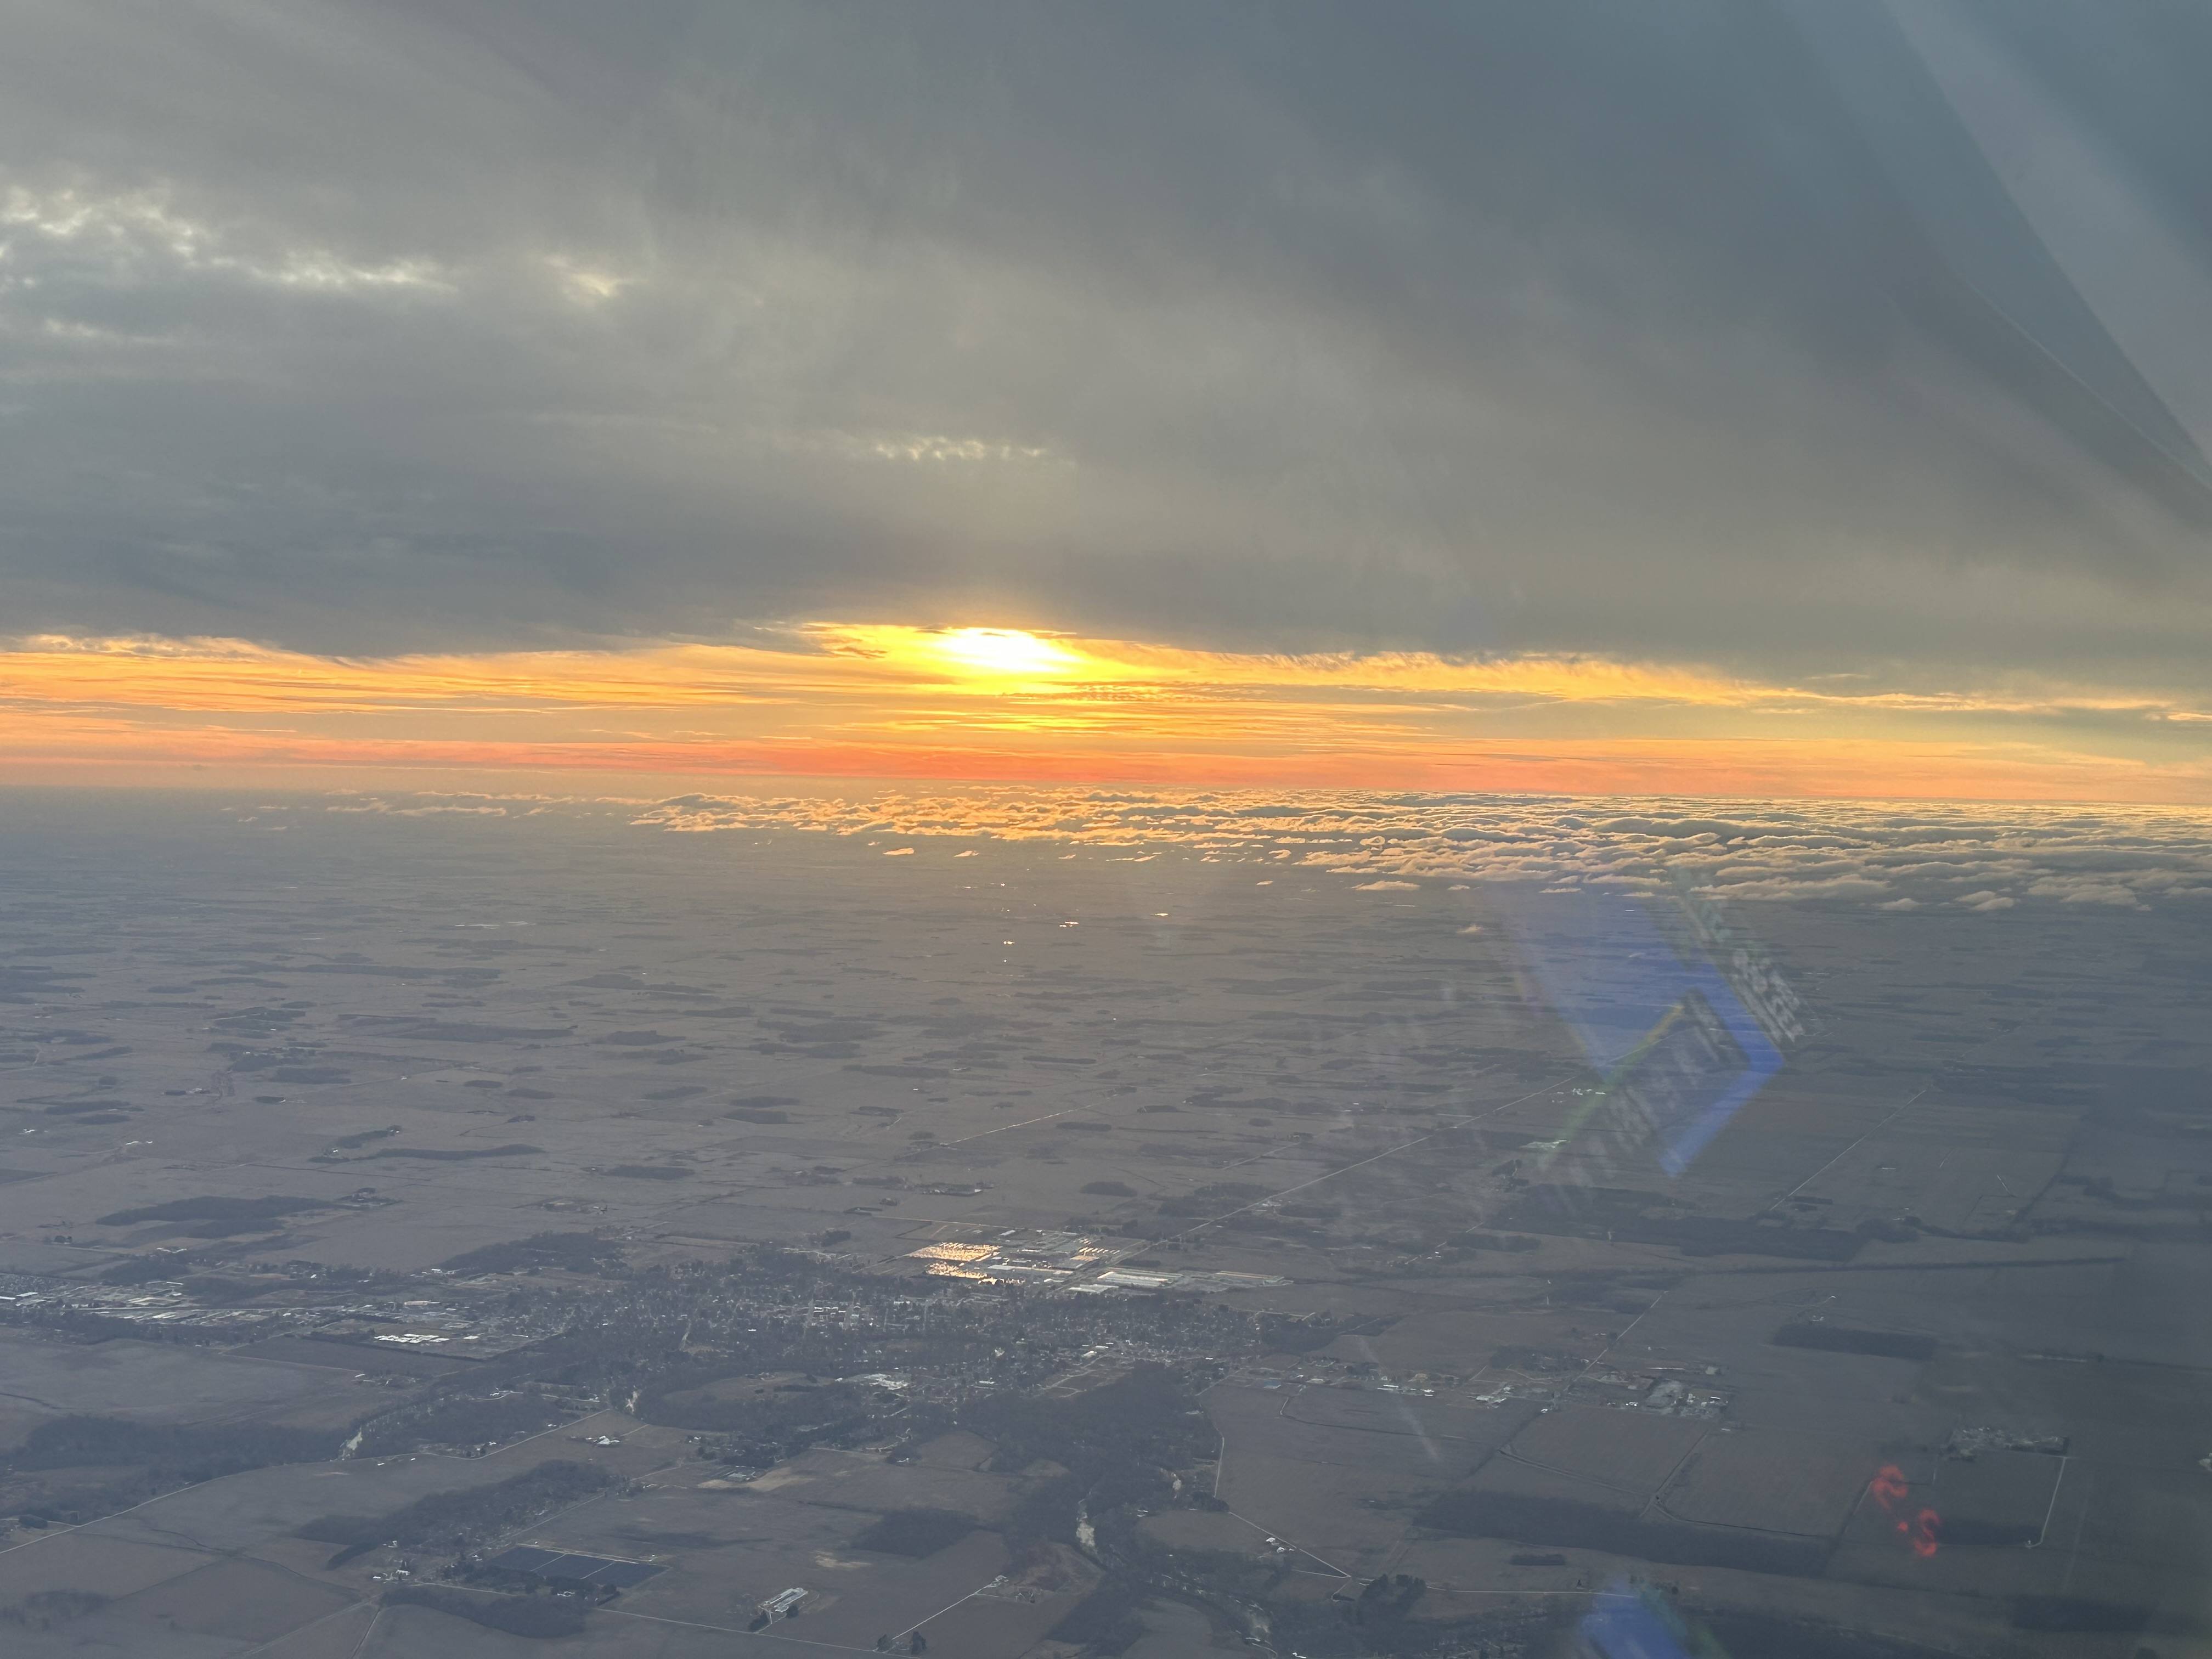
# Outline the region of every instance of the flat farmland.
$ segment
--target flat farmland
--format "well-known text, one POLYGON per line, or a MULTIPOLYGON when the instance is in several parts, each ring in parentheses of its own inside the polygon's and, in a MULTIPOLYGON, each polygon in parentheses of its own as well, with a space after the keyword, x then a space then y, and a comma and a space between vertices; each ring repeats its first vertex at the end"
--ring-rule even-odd
POLYGON ((1574 1589, 1578 1583, 1601 1582, 1620 1570, 1624 1559, 1592 1550, 1547 1548, 1532 1553, 1561 1557, 1557 1564, 1514 1565, 1513 1556, 1532 1554, 1525 1544, 1510 1538, 1431 1537, 1412 1540, 1393 1563, 1393 1568, 1422 1578, 1433 1587, 1466 1594, 1492 1593, 1499 1596, 1548 1595, 1574 1589))
POLYGON ((597 1463, 620 1475, 632 1474, 640 1460, 635 1451, 621 1462, 625 1447, 601 1448, 578 1445, 556 1437, 535 1440, 483 1459, 423 1456, 274 1467, 242 1473, 173 1492, 140 1508, 94 1523, 78 1535, 158 1542, 186 1536, 217 1550, 249 1549, 270 1539, 289 1536, 307 1522, 325 1515, 380 1515, 434 1492, 491 1484, 557 1457, 597 1463))
POLYGON ((2052 1511, 2063 1480, 2069 1476, 2087 1485, 2094 1481, 2098 1466, 2050 1455, 2002 1450, 1981 1451, 1972 1461, 1943 1460, 1937 1462, 1923 1495, 1928 1504, 1941 1511, 1945 1539, 1954 1547, 1978 1544, 1997 1547, 2035 1542, 2042 1534, 2045 1516, 2052 1511))
POLYGON ((1528 1408, 1507 1408, 1498 1413, 1440 1413, 1436 1433, 1426 1431, 1427 1419, 1409 1404, 1412 1421, 1382 1407, 1370 1411, 1364 1402, 1372 1396, 1326 1389, 1261 1389, 1224 1386, 1208 1392, 1205 1403, 1216 1430, 1225 1440, 1222 1495, 1228 1497, 1242 1459, 1261 1455, 1429 1483, 1462 1479, 1479 1465, 1528 1408), (1356 1404, 1347 1406, 1339 1395, 1348 1394, 1356 1404), (1350 1422, 1337 1414, 1352 1413, 1350 1422))
POLYGON ((874 1517, 799 1505, 746 1504, 732 1494, 696 1494, 729 1504, 724 1511, 702 1504, 662 1504, 649 1492, 625 1504, 610 1498, 595 1500, 526 1535, 532 1541, 558 1547, 654 1560, 670 1570, 623 1594, 621 1606, 641 1613, 741 1628, 750 1620, 756 1602, 791 1585, 830 1594, 867 1575, 882 1558, 857 1551, 852 1541, 874 1517))
POLYGON ((347 1608, 296 1630, 269 1644, 258 1659, 354 1659, 383 1610, 372 1603, 358 1602, 347 1608))
POLYGON ((1705 1423, 1630 1412, 1562 1407, 1533 1419, 1509 1442, 1505 1455, 1514 1462, 1532 1465, 1646 1498, 1656 1492, 1708 1434, 1705 1423))
POLYGON ((791 1659, 795 1650, 789 1642, 747 1636, 740 1631, 689 1628, 605 1612, 589 1614, 584 1632, 550 1642, 506 1634, 465 1620, 418 1607, 399 1606, 379 1609, 373 1626, 349 1659, 548 1659, 549 1652, 567 1659, 791 1659))
POLYGON ((143 1590, 115 1604, 112 1612, 162 1630, 201 1634, 244 1643, 264 1643, 349 1606, 356 1598, 343 1591, 257 1560, 223 1560, 143 1590))
POLYGON ((1033 1601, 1024 1601, 1000 1593, 988 1591, 973 1595, 921 1625, 920 1631, 933 1650, 967 1659, 1018 1659, 1072 1611, 1089 1589, 1089 1582, 1079 1582, 1060 1589, 1038 1594, 1033 1601))
POLYGON ((1290 1392, 1222 1388, 1206 1395, 1209 1413, 1225 1442, 1218 1494, 1239 1515, 1347 1572, 1372 1572, 1404 1534, 1420 1501, 1466 1478, 1488 1454, 1488 1447, 1452 1440, 1425 1439, 1413 1433, 1315 1425, 1285 1414, 1294 1397, 1290 1392))
POLYGON ((996 1533, 980 1530, 921 1560, 860 1552, 848 1566, 821 1568, 787 1582, 816 1590, 820 1605, 808 1604, 792 1633, 815 1641, 870 1650, 878 1635, 899 1633, 929 1619, 1006 1571, 1010 1562, 1003 1541, 996 1533))
POLYGON ((40 1424, 63 1414, 52 1409, 28 1402, 0 1399, 0 1446, 17 1445, 40 1424))
MULTIPOLYGON (((1138 1467, 1121 1512, 1088 1511, 1106 1540, 1127 1523, 1218 1595, 1252 1586, 1281 1622, 1384 1571, 1431 1582, 1418 1622, 1638 1576, 1766 1642, 1792 1619, 1987 1655, 2020 1595, 2047 1589, 2130 1609, 2193 1593, 2207 1556, 2204 1249, 2191 1194, 2212 1192, 2203 1067, 2087 1066, 2033 1018, 2040 981, 2095 951, 2165 951, 2188 975, 2116 979, 2108 1007, 2142 1031, 2081 1037, 2133 1054, 2154 1020, 2201 1048, 2201 930, 2063 908, 1859 920, 1935 941, 1963 990, 1867 969, 1845 909, 1739 915, 1745 931, 1802 927, 1792 977, 1829 1023, 1679 1176, 1649 1167, 1648 1148, 1547 1150, 1595 1094, 1574 1033, 1492 915, 1488 884, 1359 890, 1319 867, 1259 883, 1227 864, 931 842, 672 838, 605 826, 525 880, 488 840, 391 862, 385 887, 282 881, 283 836, 204 912, 57 892, 56 985, 4 1019, 40 1074, 0 1109, 10 1140, 12 1255, 52 1279, 19 1313, 81 1334, 181 1319, 210 1346, 0 1335, 1 1440, 60 1410, 120 1411, 146 1423, 333 1423, 441 1391, 722 1407, 716 1444, 609 1411, 477 1459, 418 1453, 227 1476, 0 1558, 118 1595, 46 1647, 134 1659, 228 1659, 273 1631, 269 1659, 833 1653, 921 1623, 946 1659, 1020 1659, 1081 1585, 1000 1584, 1010 1510, 1033 1496, 1071 1528, 1073 1497, 984 1466, 1006 1458, 1138 1467), (373 1516, 559 1458, 590 1461, 623 1484, 513 1534, 663 1567, 567 1638, 532 1643, 418 1608, 343 1606, 386 1587, 297 1530, 320 1515, 373 1516), (1256 1289, 1066 1297, 1048 1282, 927 1284, 903 1252, 1021 1223, 1089 1236, 1164 1272, 1231 1267, 1294 1281, 1256 1289), (745 1407, 777 1381, 890 1376, 867 1420, 755 1431, 745 1407), (1860 1500, 1880 1463, 1899 1461, 1950 1533, 1923 1559, 1860 1500), (1725 1227, 1506 1240, 1552 1202, 1725 1227), (860 1547, 880 1515, 951 1510, 982 1522, 921 1560, 860 1547), (418 1321, 498 1352, 483 1365, 310 1338, 418 1321), (1954 1428, 2068 1437, 2073 1455, 1938 1461, 1954 1428), (1782 1328, 1918 1340, 1926 1360, 1776 1344, 1782 1328), (1084 1392, 1153 1359, 1176 1389, 1135 1414, 1084 1392), (277 1196, 282 1225, 226 1233, 192 1219, 207 1204, 277 1196), (1706 1419, 1612 1408, 1673 1382, 1713 1393, 1706 1419), (1914 1237, 1899 1212, 1968 1231, 2031 1201, 2016 1237, 1914 1237), (793 1584, 811 1593, 795 1623, 743 1635, 758 1599, 793 1584), (1759 1254, 1758 1218, 1832 1235, 1814 1255, 1759 1254), (1829 973, 1865 975, 1877 1018, 1820 990, 1829 973), (906 1432, 931 1443, 901 1464, 851 1449, 906 1432), (1607 1197, 1531 1199, 1577 1169, 1607 1197), (169 1217, 102 1224, 100 1215, 167 1204, 169 1217), (1130 904, 1132 881, 1194 884, 1130 904), (410 1374, 409 1387, 356 1383, 355 1370, 410 1374)), ((1170 1613, 1135 1653, 1194 1659, 1221 1632, 1170 1613)), ((2103 1659, 2086 1632, 2017 1633, 2017 1659, 2103 1659)), ((2152 1625, 2115 1659, 2175 1645, 2152 1625)))
POLYGON ((85 1529, 55 1534, 0 1551, 0 1605, 14 1604, 27 1595, 60 1589, 90 1591, 112 1597, 124 1596, 198 1570, 214 1559, 209 1553, 170 1540, 158 1541, 106 1536, 85 1529))
POLYGON ((1941 1438, 1952 1419, 1930 1400, 1914 1400, 1914 1390, 1926 1367, 1920 1360, 1777 1345, 1767 1340, 1778 1329, 1816 1310, 1837 1324, 1916 1334, 1922 1307, 1853 1294, 1873 1275, 1837 1273, 1801 1285, 1796 1274, 1755 1281, 1755 1297, 1730 1287, 1671 1293, 1640 1321, 1612 1363, 1682 1368, 1696 1383, 1706 1365, 1717 1368, 1711 1384, 1733 1395, 1728 1420, 1748 1426, 1837 1426, 1880 1437, 1941 1438))
MULTIPOLYGON (((981 1528, 921 1559, 863 1549, 855 1541, 877 1518, 868 1510, 757 1496, 745 1487, 720 1492, 651 1487, 639 1494, 606 1496, 563 1515, 531 1536, 550 1545, 656 1561, 670 1570, 624 1595, 620 1607, 642 1615, 736 1627, 750 1623, 757 1602, 788 1586, 811 1591, 794 1635, 870 1650, 877 1635, 903 1632, 1008 1569, 1004 1540, 981 1528)), ((1031 1621, 1009 1614, 978 1619, 975 1629, 1025 1630, 1031 1621)))
POLYGON ((1698 1443, 1658 1497, 1658 1509, 1677 1520, 1821 1538, 1838 1534, 1852 1506, 1884 1462, 1871 1445, 1852 1439, 1771 1429, 1710 1433, 1698 1443))
POLYGON ((1650 1501, 1650 1492, 1519 1460, 1509 1455, 1491 1460, 1455 1497, 1464 1493, 1480 1501, 1476 1512, 1486 1518, 1480 1531, 1501 1535, 1539 1537, 1515 1529, 1515 1505, 1527 1501, 1548 1505, 1567 1504, 1603 1512, 1625 1521, 1641 1516, 1650 1501))
POLYGON ((0 1328, 0 1370, 9 1404, 51 1412, 112 1414, 149 1422, 210 1424, 246 1420, 306 1424, 343 1421, 390 1399, 351 1381, 352 1369, 339 1376, 325 1369, 235 1356, 180 1344, 119 1339, 93 1345, 70 1342, 20 1328, 0 1328))
POLYGON ((757 1501, 803 1504, 878 1512, 909 1508, 939 1508, 966 1513, 981 1521, 1002 1520, 1018 1501, 1024 1483, 1012 1477, 923 1465, 891 1465, 878 1455, 819 1449, 802 1455, 742 1489, 757 1501))
POLYGON ((695 1484, 649 1484, 634 1492, 603 1495, 561 1516, 544 1535, 564 1548, 622 1558, 658 1559, 683 1551, 765 1543, 781 1537, 821 1548, 840 1547, 844 1538, 866 1526, 870 1516, 825 1511, 793 1517, 780 1506, 772 1509, 743 1486, 702 1490, 695 1484))
POLYGON ((1217 1659, 1224 1653, 1244 1651, 1240 1642, 1225 1632, 1216 1632, 1212 1622, 1199 1609, 1164 1600, 1144 1610, 1140 1616, 1147 1633, 1127 1651, 1122 1659, 1217 1659))
POLYGON ((8 1659, 82 1659, 96 1653, 102 1659, 234 1659, 251 1650, 228 1638, 155 1628, 108 1613, 99 1613, 46 1630, 8 1631, 8 1659))
POLYGON ((964 1430, 957 1430, 939 1436, 910 1450, 915 1465, 925 1468, 964 1471, 980 1470, 996 1453, 996 1448, 984 1437, 964 1430))
POLYGON ((1605 1340, 1591 1333, 1589 1317, 1577 1318, 1563 1311, 1503 1309, 1494 1311, 1450 1312, 1402 1320, 1381 1334, 1367 1339, 1374 1360, 1394 1371, 1422 1371, 1473 1376, 1490 1364, 1493 1355, 1504 1348, 1523 1348, 1571 1356, 1578 1364, 1595 1358, 1605 1347, 1605 1340))
POLYGON ((1468 1449, 1490 1450, 1506 1442, 1525 1415, 1525 1410, 1473 1408, 1444 1404, 1413 1393, 1338 1388, 1307 1388, 1285 1391, 1279 1414, 1284 1419, 1318 1427, 1373 1434, 1411 1437, 1431 1443, 1449 1443, 1468 1449))
POLYGON ((1804 1188, 1805 1197, 1828 1200, 1835 1224, 1847 1228, 1910 1211, 1938 1227, 1979 1233, 2002 1227, 2057 1174, 2065 1159, 2068 1138, 2078 1121, 2078 1113, 2027 1108, 2011 1103, 1930 1097, 1915 1103, 1869 1139, 1842 1155, 1804 1188))
POLYGON ((1258 1523, 1232 1512, 1174 1510, 1154 1514, 1139 1522, 1139 1529, 1144 1535, 1176 1548, 1201 1553, 1249 1555, 1255 1558, 1273 1553, 1265 1543, 1267 1530, 1258 1523))

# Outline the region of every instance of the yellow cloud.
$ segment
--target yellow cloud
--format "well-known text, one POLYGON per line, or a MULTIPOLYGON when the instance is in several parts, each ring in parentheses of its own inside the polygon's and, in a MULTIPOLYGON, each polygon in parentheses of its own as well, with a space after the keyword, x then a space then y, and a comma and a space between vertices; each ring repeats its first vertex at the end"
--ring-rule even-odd
POLYGON ((343 659, 285 652, 238 641, 38 637, 0 653, 0 768, 105 763, 144 769, 212 763, 733 772, 1058 779, 1358 782, 1387 787, 1653 787, 1747 793, 1886 793, 1884 777, 1952 778, 1956 790, 2192 801, 2206 789, 2201 712, 2121 688, 1814 689, 1757 683, 1698 667, 1549 655, 1457 659, 1422 653, 1270 654, 1210 652, 981 625, 951 629, 824 623, 791 627, 775 646, 666 643, 635 648, 343 659), (2080 734, 2098 721, 2124 734, 2099 748, 2080 734))

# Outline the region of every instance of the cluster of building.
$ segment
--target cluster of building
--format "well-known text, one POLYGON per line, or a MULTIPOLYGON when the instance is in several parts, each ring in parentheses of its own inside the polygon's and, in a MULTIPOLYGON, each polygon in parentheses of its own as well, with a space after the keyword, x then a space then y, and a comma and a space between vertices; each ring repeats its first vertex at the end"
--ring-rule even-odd
POLYGON ((142 1325, 238 1329, 243 1336, 261 1327, 276 1328, 284 1324, 314 1326, 356 1310, 321 1307, 268 1308, 211 1308, 196 1302, 176 1282, 157 1281, 126 1286, 111 1286, 57 1279, 33 1281, 23 1276, 10 1276, 9 1288, 0 1291, 0 1321, 13 1314, 27 1321, 77 1313, 96 1315, 142 1325))
POLYGON ((923 1262, 929 1275, 989 1283, 1069 1285, 1119 1259, 1121 1249, 1073 1232, 1010 1229, 987 1239, 938 1242, 908 1253, 908 1258, 923 1262))

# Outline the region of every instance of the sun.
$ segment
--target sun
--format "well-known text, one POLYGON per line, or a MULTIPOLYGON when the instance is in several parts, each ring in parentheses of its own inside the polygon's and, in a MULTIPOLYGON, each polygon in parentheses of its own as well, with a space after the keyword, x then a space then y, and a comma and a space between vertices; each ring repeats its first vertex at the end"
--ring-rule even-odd
POLYGON ((1076 653, 1048 640, 1020 630, 970 627, 947 630, 929 636, 927 647, 931 653, 965 672, 981 677, 1025 678, 1067 674, 1080 665, 1082 659, 1076 653))

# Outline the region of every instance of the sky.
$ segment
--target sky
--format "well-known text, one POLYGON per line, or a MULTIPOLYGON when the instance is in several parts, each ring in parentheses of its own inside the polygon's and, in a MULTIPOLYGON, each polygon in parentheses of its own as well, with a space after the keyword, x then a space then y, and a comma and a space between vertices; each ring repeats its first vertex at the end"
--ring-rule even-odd
POLYGON ((756 775, 2212 804, 2212 20, 2179 2, 1560 0, 1547 4, 687 3, 659 0, 9 0, 0 141, 0 781, 131 783, 623 780, 674 787, 756 775))

